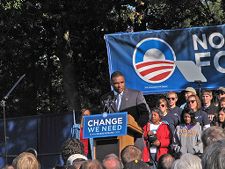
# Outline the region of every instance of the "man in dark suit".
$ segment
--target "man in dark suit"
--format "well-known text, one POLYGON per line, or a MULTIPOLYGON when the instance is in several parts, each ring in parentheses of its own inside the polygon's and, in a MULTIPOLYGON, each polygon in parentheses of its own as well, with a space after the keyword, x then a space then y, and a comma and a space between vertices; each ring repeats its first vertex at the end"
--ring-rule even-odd
POLYGON ((125 79, 124 75, 120 72, 119 71, 115 71, 111 76, 111 84, 113 88, 113 90, 102 97, 102 103, 104 107, 104 111, 111 112, 109 113, 116 112, 127 112, 132 116, 133 116, 136 121, 139 125, 141 127, 142 127, 148 122, 150 110, 147 104, 143 95, 140 91, 135 90, 126 88, 125 83, 125 79))

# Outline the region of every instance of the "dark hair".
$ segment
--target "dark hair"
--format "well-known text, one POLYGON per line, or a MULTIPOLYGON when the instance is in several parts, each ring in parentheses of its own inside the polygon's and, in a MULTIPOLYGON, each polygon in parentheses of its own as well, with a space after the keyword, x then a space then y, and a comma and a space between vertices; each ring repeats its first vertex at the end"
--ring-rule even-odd
POLYGON ((191 123, 192 125, 196 124, 195 114, 193 110, 189 108, 185 108, 182 112, 181 117, 181 123, 185 124, 184 117, 185 114, 189 114, 191 118, 191 123))
POLYGON ((225 114, 225 108, 219 108, 219 111, 217 112, 223 111, 225 114))
POLYGON ((112 73, 111 76, 111 81, 114 77, 123 76, 124 77, 123 73, 119 71, 116 71, 112 73))
POLYGON ((80 140, 72 138, 68 138, 70 139, 67 139, 64 143, 62 147, 62 152, 61 150, 62 156, 64 162, 65 164, 67 160, 71 155, 76 154, 80 154, 84 155, 84 146, 82 142, 80 142, 80 140))

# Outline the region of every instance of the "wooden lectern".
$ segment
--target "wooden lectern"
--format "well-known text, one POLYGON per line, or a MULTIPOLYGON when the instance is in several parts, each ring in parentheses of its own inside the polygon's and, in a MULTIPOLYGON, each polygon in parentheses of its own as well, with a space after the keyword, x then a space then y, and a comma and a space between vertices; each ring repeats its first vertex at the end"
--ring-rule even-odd
POLYGON ((137 123, 132 116, 128 114, 128 120, 127 131, 127 135, 122 136, 114 137, 98 138, 94 139, 94 159, 98 159, 98 160, 102 161, 105 156, 106 155, 112 153, 116 154, 116 155, 120 156, 120 151, 121 153, 122 149, 128 145, 134 145, 135 138, 139 137, 137 136, 141 137, 143 132, 142 129, 137 123))

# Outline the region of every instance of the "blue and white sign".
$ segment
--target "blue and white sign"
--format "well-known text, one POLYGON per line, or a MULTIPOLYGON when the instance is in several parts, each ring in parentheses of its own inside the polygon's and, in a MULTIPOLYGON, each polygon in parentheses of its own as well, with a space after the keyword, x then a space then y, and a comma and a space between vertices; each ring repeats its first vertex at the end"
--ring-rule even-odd
POLYGON ((202 88, 214 89, 225 85, 224 76, 225 78, 225 42, 224 38, 225 34, 225 25, 220 25, 218 26, 190 28, 173 30, 163 30, 127 33, 120 33, 105 35, 105 39, 107 48, 109 67, 110 74, 118 70, 124 74, 126 79, 126 87, 136 89, 141 91, 145 94, 160 93, 171 91, 179 91, 184 90, 188 85, 198 89, 198 82, 202 83, 202 88))
POLYGON ((127 112, 120 112, 118 113, 114 113, 108 114, 106 113, 88 116, 84 116, 83 127, 84 125, 83 132, 83 137, 86 138, 91 138, 110 137, 126 135, 127 133, 127 112))

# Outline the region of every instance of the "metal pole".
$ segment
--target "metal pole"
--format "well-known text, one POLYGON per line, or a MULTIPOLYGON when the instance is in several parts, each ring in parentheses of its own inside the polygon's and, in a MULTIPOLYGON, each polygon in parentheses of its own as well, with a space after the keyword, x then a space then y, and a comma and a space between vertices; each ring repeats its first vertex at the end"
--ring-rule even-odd
POLYGON ((4 135, 4 145, 5 149, 4 153, 5 159, 5 164, 7 164, 7 135, 6 120, 6 114, 5 109, 6 105, 5 102, 7 101, 3 100, 1 102, 3 110, 3 121, 4 135))
POLYGON ((6 116, 6 101, 8 98, 8 97, 15 88, 25 76, 25 74, 23 74, 17 81, 9 91, 3 98, 1 102, 1 105, 3 109, 3 120, 4 136, 4 141, 5 153, 4 151, 5 159, 5 164, 7 164, 7 127, 6 123, 7 125, 6 116))

